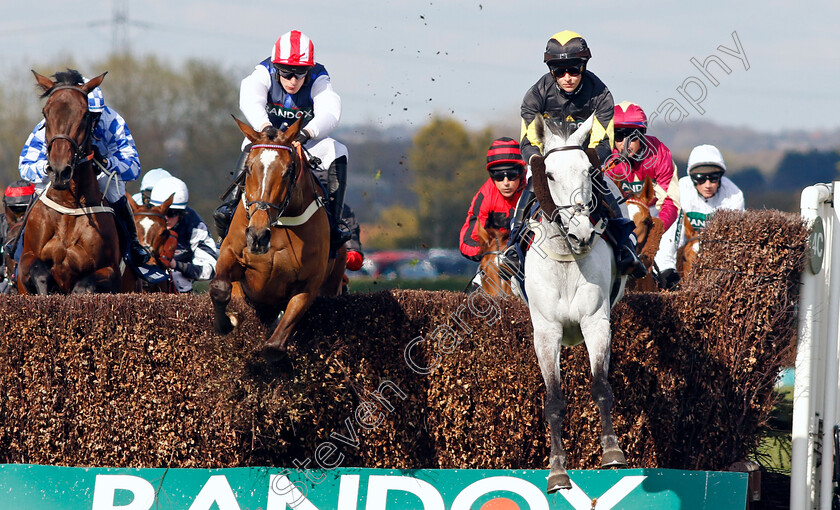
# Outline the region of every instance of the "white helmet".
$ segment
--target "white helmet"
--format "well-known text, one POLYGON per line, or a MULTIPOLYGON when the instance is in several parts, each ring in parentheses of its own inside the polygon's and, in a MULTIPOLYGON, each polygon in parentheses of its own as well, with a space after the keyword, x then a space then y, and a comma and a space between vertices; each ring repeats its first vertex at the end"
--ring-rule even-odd
POLYGON ((174 196, 170 209, 185 209, 189 199, 189 194, 186 184, 181 180, 175 177, 166 177, 157 182, 152 190, 150 202, 153 206, 158 206, 167 200, 170 196, 174 196))
POLYGON ((150 191, 154 188, 155 184, 164 178, 171 177, 173 176, 166 170, 161 168, 154 168, 156 169, 149 170, 144 176, 141 182, 140 191, 150 191))
POLYGON ((691 174, 692 169, 699 166, 714 166, 718 167, 725 172, 726 166, 721 152, 714 145, 701 145, 693 148, 688 158, 687 173, 691 174))

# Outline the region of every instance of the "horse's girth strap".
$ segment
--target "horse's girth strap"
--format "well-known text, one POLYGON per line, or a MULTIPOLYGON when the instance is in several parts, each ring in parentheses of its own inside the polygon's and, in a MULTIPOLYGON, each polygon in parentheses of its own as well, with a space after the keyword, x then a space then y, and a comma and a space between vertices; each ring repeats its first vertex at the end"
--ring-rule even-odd
POLYGON ((272 226, 285 227, 299 226, 304 224, 313 216, 318 209, 324 206, 324 202, 322 198, 316 197, 310 204, 302 214, 297 216, 293 216, 278 217, 272 224, 272 226))

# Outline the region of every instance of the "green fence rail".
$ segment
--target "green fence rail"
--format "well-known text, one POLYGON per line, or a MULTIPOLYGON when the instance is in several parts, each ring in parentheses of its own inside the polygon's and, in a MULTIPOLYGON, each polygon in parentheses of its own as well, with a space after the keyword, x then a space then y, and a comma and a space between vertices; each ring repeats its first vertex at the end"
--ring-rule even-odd
POLYGON ((91 468, 6 464, 0 466, 0 509, 140 510, 163 509, 216 510, 469 510, 628 509, 632 508, 742 510, 746 507, 748 477, 747 473, 643 469, 569 471, 574 488, 548 495, 544 492, 548 470, 399 470, 344 468, 329 470, 266 468, 195 469, 147 469, 91 468))

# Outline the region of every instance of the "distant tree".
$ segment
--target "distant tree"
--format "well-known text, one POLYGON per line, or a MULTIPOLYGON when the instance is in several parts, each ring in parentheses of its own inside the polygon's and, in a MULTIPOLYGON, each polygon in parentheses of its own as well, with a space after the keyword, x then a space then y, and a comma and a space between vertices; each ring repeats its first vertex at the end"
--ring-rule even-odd
POLYGON ((435 117, 417 132, 409 159, 415 180, 414 189, 418 197, 421 236, 429 247, 456 247, 459 233, 472 197, 487 178, 487 174, 484 170, 486 159, 486 149, 492 140, 488 130, 472 136, 460 123, 454 120, 435 117))
POLYGON ((800 190, 812 184, 824 182, 831 182, 838 178, 838 162, 840 162, 840 154, 836 151, 823 151, 814 150, 807 152, 787 152, 782 158, 772 181, 771 186, 775 191, 782 192, 794 190, 800 190))
POLYGON ((727 172, 727 176, 742 190, 747 198, 750 193, 756 193, 764 191, 767 185, 766 179, 757 167, 751 166, 739 170, 735 173, 727 172))
POLYGON ((395 205, 384 209, 375 224, 367 224, 362 226, 362 239, 366 249, 374 250, 397 249, 416 249, 421 247, 420 223, 415 209, 395 205))
MULTIPOLYGON (((160 166, 186 182, 190 192, 190 206, 197 210, 205 221, 210 222, 212 211, 219 202, 219 196, 231 180, 231 172, 238 156, 243 137, 230 115, 238 112, 238 80, 233 73, 225 73, 217 63, 192 61, 175 67, 153 56, 137 57, 127 54, 115 54, 92 66, 100 72, 107 70, 108 74, 102 85, 106 103, 114 107, 126 120, 136 141, 143 172, 160 166)), ((127 185, 128 191, 138 191, 139 180, 127 185)))

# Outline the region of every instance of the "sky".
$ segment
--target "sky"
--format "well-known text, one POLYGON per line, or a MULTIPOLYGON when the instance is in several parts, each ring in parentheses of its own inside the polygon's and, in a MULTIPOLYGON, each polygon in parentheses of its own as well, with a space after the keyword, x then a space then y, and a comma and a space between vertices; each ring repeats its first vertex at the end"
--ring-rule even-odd
MULTIPOLYGON (((0 67, 6 72, 27 72, 32 66, 71 55, 84 64, 104 57, 114 49, 126 47, 137 56, 153 54, 175 65, 192 58, 215 61, 237 78, 246 76, 258 62, 269 56, 274 40, 287 31, 298 28, 314 41, 316 60, 326 67, 343 104, 342 125, 422 126, 433 116, 452 116, 474 130, 490 125, 510 128, 511 136, 519 136, 519 106, 526 91, 547 71, 542 59, 545 44, 554 33, 568 29, 583 35, 594 54, 588 67, 608 85, 616 102, 627 100, 640 104, 653 120, 651 128, 696 120, 775 133, 788 129, 829 130, 840 128, 835 90, 840 79, 840 35, 837 30, 840 2, 823 0, 801 2, 708 0, 701 2, 597 2, 461 0, 383 0, 379 1, 313 0, 306 2, 191 0, 81 0, 40 0, 36 11, 28 1, 6 4, 0 26, 0 67), (113 22, 119 12, 126 14, 124 23, 113 22)), ((89 77, 106 70, 79 69, 89 77)))

